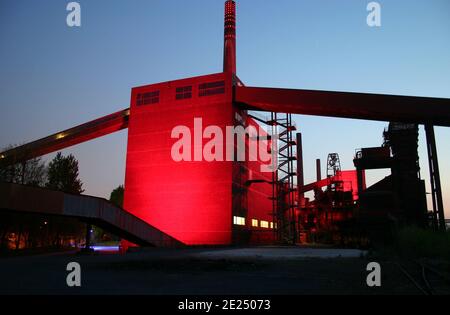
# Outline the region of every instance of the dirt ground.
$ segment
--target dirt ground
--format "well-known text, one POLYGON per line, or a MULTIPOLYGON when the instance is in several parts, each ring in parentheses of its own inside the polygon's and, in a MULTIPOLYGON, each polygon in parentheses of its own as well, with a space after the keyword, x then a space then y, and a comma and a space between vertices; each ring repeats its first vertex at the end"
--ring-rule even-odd
POLYGON ((390 260, 377 261, 381 266, 381 287, 368 287, 366 283, 367 272, 366 268, 370 260, 364 257, 365 253, 357 250, 322 249, 273 247, 269 248, 205 249, 148 249, 123 255, 117 254, 108 255, 104 254, 84 255, 69 253, 24 257, 0 258, 0 294, 103 294, 212 295, 218 294, 225 295, 336 294, 417 294, 421 293, 400 271, 397 265, 390 260), (81 287, 75 288, 66 286, 66 278, 69 273, 66 269, 68 262, 78 262, 81 267, 81 287))

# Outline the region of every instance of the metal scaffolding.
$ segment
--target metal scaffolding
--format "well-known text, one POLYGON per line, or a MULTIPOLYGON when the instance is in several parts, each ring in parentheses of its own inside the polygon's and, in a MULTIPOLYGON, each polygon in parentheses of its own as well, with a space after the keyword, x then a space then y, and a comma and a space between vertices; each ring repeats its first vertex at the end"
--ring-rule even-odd
POLYGON ((294 132, 296 131, 296 127, 292 120, 292 114, 271 113, 271 121, 268 122, 271 127, 271 133, 272 141, 276 141, 276 148, 277 163, 276 170, 272 175, 272 202, 274 221, 277 227, 275 231, 278 241, 296 244, 297 240, 297 228, 295 211, 296 207, 296 190, 294 180, 297 174, 293 164, 297 159, 295 152, 296 141, 294 137, 294 132))

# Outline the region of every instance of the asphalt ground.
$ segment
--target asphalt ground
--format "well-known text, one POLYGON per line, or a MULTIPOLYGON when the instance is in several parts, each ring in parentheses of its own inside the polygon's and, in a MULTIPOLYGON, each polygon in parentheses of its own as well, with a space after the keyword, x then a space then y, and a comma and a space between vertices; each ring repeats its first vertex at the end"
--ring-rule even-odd
POLYGON ((52 294, 122 295, 135 294, 166 295, 255 295, 340 294, 422 294, 399 269, 395 262, 384 259, 378 262, 381 268, 381 287, 368 287, 366 280, 368 275, 367 266, 372 260, 365 257, 365 253, 359 250, 282 247, 260 247, 255 248, 203 249, 199 248, 181 249, 148 249, 125 254, 104 254, 82 255, 75 253, 50 254, 4 258, 0 258, 0 294, 52 294), (68 287, 66 279, 70 272, 66 270, 70 262, 77 262, 81 269, 81 287, 68 287))

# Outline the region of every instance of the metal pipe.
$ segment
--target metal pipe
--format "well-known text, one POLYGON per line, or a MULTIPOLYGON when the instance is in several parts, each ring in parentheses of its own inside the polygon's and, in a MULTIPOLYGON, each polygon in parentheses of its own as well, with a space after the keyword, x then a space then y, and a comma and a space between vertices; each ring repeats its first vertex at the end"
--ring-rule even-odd
POLYGON ((130 113, 130 109, 125 109, 115 113, 102 117, 78 126, 62 131, 41 139, 19 146, 4 152, 0 152, 0 167, 4 167, 15 164, 22 163, 30 159, 44 155, 53 152, 84 142, 100 137, 104 136, 117 131, 128 128, 128 122, 130 113))
POLYGON ((321 181, 322 177, 321 172, 321 161, 320 159, 316 159, 316 178, 317 182, 321 181))
POLYGON ((450 98, 438 98, 358 93, 309 90, 303 90, 272 88, 244 87, 237 86, 235 90, 235 102, 243 109, 286 113, 335 117, 371 120, 392 121, 423 124, 430 123, 437 126, 445 126, 450 127, 450 98))
POLYGON ((304 193, 302 192, 301 191, 304 186, 304 178, 303 157, 302 135, 302 134, 297 132, 296 136, 297 148, 297 177, 298 195, 298 199, 299 207, 300 209, 301 202, 304 198, 304 193))

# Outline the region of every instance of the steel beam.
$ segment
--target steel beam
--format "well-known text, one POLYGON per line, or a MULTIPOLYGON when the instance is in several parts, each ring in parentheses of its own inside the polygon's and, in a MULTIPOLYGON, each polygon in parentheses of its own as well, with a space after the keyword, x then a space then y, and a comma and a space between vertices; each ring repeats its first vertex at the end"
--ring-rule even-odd
POLYGON ((7 151, 0 153, 0 167, 21 163, 32 158, 40 156, 66 148, 71 146, 97 138, 123 129, 128 128, 129 109, 125 109, 78 126, 62 131, 41 139, 19 146, 7 151))
POLYGON ((316 188, 321 188, 326 186, 330 184, 333 180, 337 180, 337 177, 330 177, 332 178, 328 178, 322 179, 312 183, 304 185, 304 186, 298 189, 299 191, 299 193, 303 194, 310 191, 314 190, 316 188))
POLYGON ((298 202, 300 206, 301 202, 304 198, 304 193, 301 192, 301 190, 304 186, 304 178, 303 157, 303 151, 302 136, 301 132, 296 134, 297 150, 297 184, 299 193, 298 194, 298 202))
MULTIPOLYGON (((446 226, 444 210, 442 192, 440 177, 438 160, 436 144, 435 138, 434 127, 432 124, 426 124, 425 127, 427 143, 428 154, 430 173, 431 192, 432 196, 433 210, 433 219, 436 221, 436 215, 438 217, 439 229, 446 231, 446 226)), ((435 221, 434 224, 436 225, 435 221)))
POLYGON ((250 87, 235 87, 235 100, 243 109, 309 115, 325 116, 347 118, 384 121, 393 121, 422 124, 429 123, 439 126, 450 126, 450 99, 439 98, 387 95, 359 93, 306 90, 250 87))

